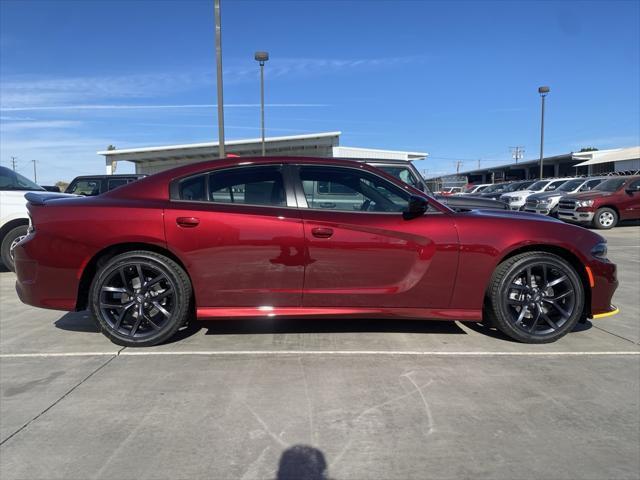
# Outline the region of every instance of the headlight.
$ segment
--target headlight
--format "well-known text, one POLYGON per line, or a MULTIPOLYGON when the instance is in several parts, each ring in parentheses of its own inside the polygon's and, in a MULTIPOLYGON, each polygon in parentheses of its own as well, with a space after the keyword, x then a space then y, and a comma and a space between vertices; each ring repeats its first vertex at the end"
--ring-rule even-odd
POLYGON ((595 258, 606 259, 607 257, 607 250, 608 252, 607 243, 605 242, 601 242, 594 246, 591 251, 592 256, 597 257, 595 258))
POLYGON ((28 218, 29 222, 28 226, 27 233, 33 233, 35 229, 34 226, 31 215, 29 213, 28 218))
POLYGON ((539 204, 543 204, 544 205, 549 203, 551 202, 547 199, 542 199, 538 201, 539 204))
POLYGON ((593 205, 594 201, 595 200, 580 200, 576 201, 576 206, 579 207, 589 207, 593 205))

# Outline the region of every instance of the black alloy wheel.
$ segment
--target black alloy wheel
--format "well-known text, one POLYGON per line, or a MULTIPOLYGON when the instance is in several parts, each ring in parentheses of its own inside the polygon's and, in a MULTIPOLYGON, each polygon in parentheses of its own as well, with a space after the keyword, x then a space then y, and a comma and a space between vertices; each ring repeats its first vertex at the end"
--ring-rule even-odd
POLYGON ((125 346, 151 346, 162 342, 174 335, 187 319, 191 294, 191 287, 188 277, 182 268, 172 260, 153 252, 137 251, 123 254, 112 258, 101 268, 95 278, 91 288, 91 309, 103 333, 115 343, 125 346))
POLYGON ((584 287, 574 268, 565 260, 555 255, 544 252, 531 252, 515 256, 502 263, 496 270, 489 290, 490 310, 495 326, 504 333, 516 340, 528 343, 546 343, 555 341, 571 331, 581 316, 584 308, 584 287))

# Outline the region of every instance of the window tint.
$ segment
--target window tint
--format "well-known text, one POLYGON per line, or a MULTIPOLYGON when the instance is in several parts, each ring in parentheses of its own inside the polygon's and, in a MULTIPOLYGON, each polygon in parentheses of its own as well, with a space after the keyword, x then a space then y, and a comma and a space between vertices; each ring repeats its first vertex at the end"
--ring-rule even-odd
POLYGON ((556 182, 552 182, 543 190, 546 191, 551 191, 555 190, 559 187, 566 182, 566 180, 564 181, 556 182))
POLYGON ((630 190, 636 190, 636 191, 640 189, 640 179, 637 180, 632 182, 631 182, 627 188, 630 190))
POLYGON ((594 188, 594 190, 609 192, 614 192, 620 188, 626 182, 626 178, 613 178, 604 181, 594 188))
POLYGON ((280 166, 268 166, 266 167, 252 167, 233 169, 210 174, 209 181, 209 199, 218 203, 226 203, 260 205, 286 206, 286 196, 280 166))
POLYGON ((94 196, 100 193, 100 180, 82 179, 76 182, 71 184, 65 193, 72 193, 77 195, 94 196))
POLYGON ((596 186, 600 184, 603 181, 600 179, 594 179, 596 180, 591 180, 587 182, 586 183, 581 189, 581 191, 587 191, 592 189, 596 186))
POLYGON ((305 195, 309 208, 345 211, 394 212, 400 212, 406 209, 409 195, 401 189, 390 183, 374 175, 350 169, 330 167, 313 167, 303 166, 300 170, 300 175, 305 195))
POLYGON ((111 190, 120 186, 124 185, 128 183, 128 179, 109 179, 108 182, 108 190, 111 190))
POLYGON ((414 187, 419 187, 419 183, 413 174, 408 168, 404 167, 378 166, 377 167, 389 174, 396 177, 402 181, 414 187))
POLYGON ((206 201, 205 188, 205 175, 199 175, 199 176, 188 178, 180 182, 179 187, 179 198, 183 200, 194 201, 206 201))
POLYGON ((32 190, 43 190, 43 188, 12 170, 5 167, 0 167, 0 190, 8 191, 9 190, 21 190, 25 191, 32 190))

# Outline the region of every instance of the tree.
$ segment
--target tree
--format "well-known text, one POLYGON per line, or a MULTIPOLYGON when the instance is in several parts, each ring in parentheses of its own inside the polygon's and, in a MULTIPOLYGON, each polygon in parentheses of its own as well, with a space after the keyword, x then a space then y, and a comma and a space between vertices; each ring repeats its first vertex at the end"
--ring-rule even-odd
POLYGON ((581 149, 580 152, 586 152, 597 151, 600 149, 593 147, 585 147, 581 149))

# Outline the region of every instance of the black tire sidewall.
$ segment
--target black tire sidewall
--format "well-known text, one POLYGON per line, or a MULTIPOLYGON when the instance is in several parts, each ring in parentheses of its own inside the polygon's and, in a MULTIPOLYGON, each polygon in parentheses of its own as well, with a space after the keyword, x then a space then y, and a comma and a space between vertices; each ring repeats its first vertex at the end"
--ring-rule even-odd
POLYGON ((102 267, 95 276, 90 289, 90 309, 97 324, 103 333, 113 342, 119 345, 129 347, 142 347, 156 345, 165 341, 174 335, 181 326, 186 322, 189 310, 190 292, 189 285, 185 285, 184 278, 186 276, 182 270, 176 263, 165 257, 154 253, 132 252, 115 256, 102 267), (99 306, 100 300, 100 287, 105 279, 115 270, 130 263, 138 263, 147 264, 159 269, 169 278, 176 293, 175 299, 176 303, 175 313, 167 324, 162 327, 155 335, 141 339, 137 339, 124 336, 114 331, 102 317, 99 306))
POLYGON ((585 297, 583 283, 574 268, 566 261, 555 255, 540 252, 540 254, 527 256, 511 265, 505 275, 501 277, 497 292, 492 299, 494 310, 496 314, 496 326, 504 333, 513 339, 527 343, 549 343, 557 340, 572 330, 581 317, 584 307, 585 297), (533 335, 523 331, 514 326, 509 319, 509 312, 505 312, 502 300, 507 286, 515 274, 530 265, 540 264, 541 261, 562 269, 570 279, 576 295, 575 302, 576 306, 572 315, 566 323, 558 330, 545 335, 533 335))
POLYGON ((607 207, 602 207, 595 212, 594 219, 594 224, 596 228, 601 229, 611 229, 617 225, 619 219, 618 215, 615 210, 607 207), (607 212, 612 214, 614 218, 614 222, 609 226, 605 226, 601 224, 600 219, 601 214, 607 212))
POLYGON ((4 237, 1 244, 0 249, 0 253, 3 264, 11 271, 15 271, 15 266, 10 254, 10 247, 12 242, 17 238, 21 236, 26 236, 28 232, 28 225, 21 225, 11 229, 4 237))

